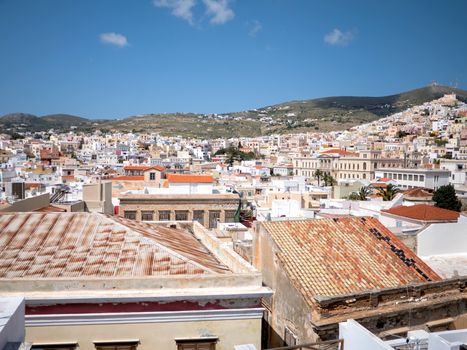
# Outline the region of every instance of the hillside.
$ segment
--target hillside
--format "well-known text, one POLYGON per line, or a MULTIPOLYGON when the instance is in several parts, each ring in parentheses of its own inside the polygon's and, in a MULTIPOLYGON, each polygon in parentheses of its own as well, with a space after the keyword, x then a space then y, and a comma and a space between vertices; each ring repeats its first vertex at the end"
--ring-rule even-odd
POLYGON ((55 114, 51 115, 46 115, 41 117, 41 119, 51 123, 58 123, 74 125, 78 125, 83 123, 87 123, 91 122, 91 120, 77 116, 65 114, 55 114))
POLYGON ((326 131, 347 129, 356 125, 369 122, 423 103, 439 98, 448 93, 455 93, 460 101, 467 102, 467 91, 438 85, 431 85, 426 87, 388 96, 378 97, 368 97, 340 96, 288 102, 247 111, 208 115, 189 113, 152 114, 140 116, 133 116, 120 120, 92 120, 65 114, 50 115, 39 117, 30 114, 18 113, 6 115, 0 118, 0 127, 14 131, 36 131, 54 129, 58 131, 69 130, 70 126, 75 126, 80 130, 90 131, 97 128, 102 130, 144 132, 156 132, 168 136, 178 136, 201 138, 209 138, 265 135, 275 133, 294 133, 310 131, 326 131))
POLYGON ((448 93, 455 93, 461 101, 467 102, 467 91, 438 85, 431 85, 426 87, 394 95, 379 97, 359 97, 349 96, 329 97, 298 101, 293 101, 242 112, 235 112, 216 115, 200 115, 189 113, 155 114, 130 117, 122 120, 103 123, 100 127, 107 130, 144 132, 149 131, 158 132, 164 135, 180 135, 188 137, 210 138, 242 136, 255 136, 276 133, 293 133, 311 131, 327 131, 347 129, 356 125, 369 122, 406 109, 439 98, 448 93))
POLYGON ((5 130, 5 129, 13 132, 27 132, 44 131, 52 129, 59 131, 67 131, 71 126, 75 126, 81 130, 89 130, 96 121, 80 117, 66 114, 56 114, 39 117, 31 114, 21 113, 11 113, 0 117, 0 127, 5 130))

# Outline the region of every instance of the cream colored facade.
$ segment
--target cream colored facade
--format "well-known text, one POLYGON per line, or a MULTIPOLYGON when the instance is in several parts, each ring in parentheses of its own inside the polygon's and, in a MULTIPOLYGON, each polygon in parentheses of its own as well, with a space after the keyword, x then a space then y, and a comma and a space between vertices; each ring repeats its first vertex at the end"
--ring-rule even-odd
POLYGON ((294 174, 298 176, 303 176, 307 178, 314 178, 315 171, 319 169, 324 172, 333 176, 335 180, 357 179, 369 181, 375 179, 375 169, 380 168, 395 168, 399 167, 404 163, 403 159, 393 158, 381 158, 381 151, 362 151, 357 154, 340 155, 337 153, 322 154, 318 156, 300 157, 293 158, 294 174))
POLYGON ((230 319, 210 321, 199 320, 195 321, 174 321, 154 323, 89 324, 75 325, 30 326, 26 323, 26 342, 34 344, 77 343, 79 350, 95 350, 94 342, 100 342, 139 341, 137 350, 153 350, 160 349, 166 350, 177 349, 175 340, 189 338, 198 339, 207 335, 218 338, 216 345, 216 350, 234 350, 234 345, 245 344, 253 344, 257 349, 261 349, 261 318, 251 319, 240 319, 230 319))
POLYGON ((297 200, 300 204, 300 208, 304 209, 319 208, 320 206, 320 200, 329 198, 329 194, 325 192, 267 192, 264 206, 271 208, 274 200, 297 200))

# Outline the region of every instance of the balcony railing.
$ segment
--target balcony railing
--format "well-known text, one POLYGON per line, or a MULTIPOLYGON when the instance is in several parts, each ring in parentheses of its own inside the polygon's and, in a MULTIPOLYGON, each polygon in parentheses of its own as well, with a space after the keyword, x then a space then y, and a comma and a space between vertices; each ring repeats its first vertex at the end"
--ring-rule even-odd
POLYGON ((274 348, 266 349, 269 350, 344 350, 344 340, 342 339, 338 339, 340 340, 335 340, 319 342, 315 343, 309 343, 292 346, 274 348))

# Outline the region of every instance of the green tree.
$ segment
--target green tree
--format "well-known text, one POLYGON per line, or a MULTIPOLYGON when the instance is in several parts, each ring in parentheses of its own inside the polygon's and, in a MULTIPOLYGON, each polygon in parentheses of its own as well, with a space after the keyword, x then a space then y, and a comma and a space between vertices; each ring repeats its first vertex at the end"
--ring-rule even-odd
POLYGON ((408 135, 408 133, 400 130, 398 131, 396 136, 399 138, 402 138, 408 135))
POLYGON ((318 169, 314 172, 313 176, 317 179, 318 183, 318 186, 320 186, 320 182, 322 178, 323 180, 324 172, 319 169, 318 169))
POLYGON ((213 155, 226 155, 227 157, 226 161, 229 166, 233 166, 234 162, 237 161, 247 160, 251 160, 256 158, 255 154, 252 152, 248 152, 246 153, 233 146, 228 146, 230 147, 220 149, 213 155))
POLYGON ((442 139, 435 139, 435 144, 439 147, 441 147, 447 144, 448 142, 448 140, 442 139))
POLYGON ((381 196, 383 199, 383 201, 389 201, 393 200, 396 195, 396 194, 400 192, 400 189, 396 186, 392 184, 389 184, 385 187, 387 188, 378 188, 378 196, 381 196))
POLYGON ((325 173, 323 177, 323 179, 325 186, 332 186, 336 184, 336 180, 330 175, 331 174, 325 173))
POLYGON ((462 204, 456 195, 455 190, 452 184, 439 187, 434 193, 432 198, 435 203, 435 206, 441 208, 457 211, 459 212, 461 210, 462 204))
POLYGON ((369 186, 362 186, 356 194, 357 196, 357 200, 364 201, 366 201, 368 196, 370 196, 372 192, 369 186))

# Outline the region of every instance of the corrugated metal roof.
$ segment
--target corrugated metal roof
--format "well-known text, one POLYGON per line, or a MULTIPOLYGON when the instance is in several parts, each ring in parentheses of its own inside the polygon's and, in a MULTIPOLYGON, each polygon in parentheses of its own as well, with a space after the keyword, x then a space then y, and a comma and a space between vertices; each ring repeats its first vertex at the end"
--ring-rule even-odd
POLYGON ((228 268, 222 264, 187 230, 169 228, 160 224, 147 224, 121 218, 92 213, 0 213, 0 278, 41 277, 76 277, 85 276, 96 277, 125 276, 139 276, 228 273, 228 268))
POLYGON ((394 235, 377 220, 373 218, 353 218, 308 220, 280 222, 266 222, 262 223, 279 248, 277 256, 282 263, 292 283, 310 304, 314 303, 314 295, 331 296, 368 290, 395 287, 404 285, 414 282, 425 282, 429 280, 440 280, 441 278, 432 270, 394 235), (408 260, 403 261, 402 256, 408 260))

